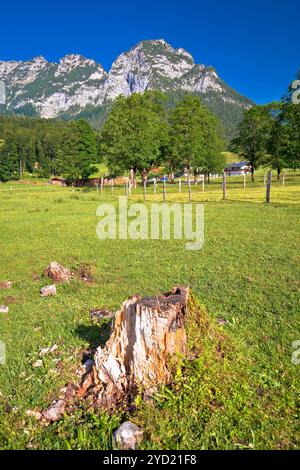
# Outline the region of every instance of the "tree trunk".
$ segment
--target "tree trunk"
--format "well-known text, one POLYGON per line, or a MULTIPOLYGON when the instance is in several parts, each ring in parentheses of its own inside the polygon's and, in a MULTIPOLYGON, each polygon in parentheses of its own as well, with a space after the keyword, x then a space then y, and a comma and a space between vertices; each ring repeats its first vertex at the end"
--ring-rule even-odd
POLYGON ((177 287, 171 292, 159 296, 142 298, 135 296, 124 302, 122 309, 116 313, 112 333, 104 348, 98 347, 95 356, 95 365, 92 373, 97 385, 97 404, 111 410, 120 403, 129 400, 138 389, 142 389, 148 396, 154 393, 158 386, 170 382, 170 373, 168 365, 169 356, 177 353, 186 354, 186 335, 184 326, 189 292, 187 287, 177 287))
POLYGON ((251 165, 251 179, 253 183, 255 181, 254 174, 254 167, 255 166, 251 165))
POLYGON ((145 168, 144 168, 141 172, 142 180, 143 184, 145 181, 147 184, 148 172, 145 168))
POLYGON ((134 168, 133 167, 130 171, 130 175, 129 179, 130 183, 130 187, 135 189, 136 187, 136 169, 134 168))
POLYGON ((280 180, 281 170, 280 168, 277 168, 277 180, 280 180))

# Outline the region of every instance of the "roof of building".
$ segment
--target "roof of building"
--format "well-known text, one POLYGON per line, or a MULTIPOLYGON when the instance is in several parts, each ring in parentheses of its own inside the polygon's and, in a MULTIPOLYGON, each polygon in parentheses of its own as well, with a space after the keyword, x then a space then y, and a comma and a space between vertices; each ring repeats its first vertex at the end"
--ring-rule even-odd
POLYGON ((249 163, 247 162, 234 162, 236 163, 231 163, 225 166, 227 167, 224 168, 240 168, 244 166, 249 166, 249 163))

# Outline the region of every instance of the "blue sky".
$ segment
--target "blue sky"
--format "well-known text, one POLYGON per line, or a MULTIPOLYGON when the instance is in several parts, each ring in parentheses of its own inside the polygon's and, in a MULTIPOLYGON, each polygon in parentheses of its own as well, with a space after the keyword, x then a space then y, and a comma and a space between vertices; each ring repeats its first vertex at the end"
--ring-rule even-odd
POLYGON ((0 60, 25 60, 41 54, 48 60, 57 61, 62 56, 70 52, 79 53, 100 62, 107 70, 119 54, 128 49, 141 40, 163 38, 175 47, 183 47, 193 55, 196 62, 214 66, 219 74, 229 85, 258 103, 264 103, 280 98, 300 67, 300 0, 183 0, 149 0, 113 1, 91 0, 45 0, 39 4, 36 0, 1 2, 0 9, 0 60))

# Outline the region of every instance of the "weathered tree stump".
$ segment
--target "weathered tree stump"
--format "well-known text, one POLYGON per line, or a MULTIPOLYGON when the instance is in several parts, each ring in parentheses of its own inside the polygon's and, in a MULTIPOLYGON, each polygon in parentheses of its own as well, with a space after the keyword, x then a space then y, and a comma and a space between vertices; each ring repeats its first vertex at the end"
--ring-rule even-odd
POLYGON ((135 390, 142 388, 149 396, 155 391, 158 385, 167 383, 171 380, 168 365, 169 356, 178 353, 186 354, 186 335, 184 325, 188 299, 189 289, 185 287, 177 287, 171 292, 159 296, 142 298, 135 296, 124 302, 122 309, 116 313, 112 333, 104 348, 98 347, 95 356, 95 365, 93 371, 94 379, 97 384, 97 403, 101 406, 111 409, 130 396, 135 390))

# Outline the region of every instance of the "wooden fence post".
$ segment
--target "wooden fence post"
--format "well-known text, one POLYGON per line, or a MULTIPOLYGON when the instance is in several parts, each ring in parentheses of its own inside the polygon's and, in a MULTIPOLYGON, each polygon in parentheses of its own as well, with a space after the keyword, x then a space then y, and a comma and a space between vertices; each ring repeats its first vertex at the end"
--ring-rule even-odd
POLYGON ((286 171, 284 171, 282 183, 283 183, 283 187, 285 187, 285 181, 286 175, 286 171))
POLYGON ((143 197, 145 201, 146 199, 146 180, 144 180, 143 183, 143 197))
POLYGON ((190 174, 188 174, 188 188, 189 200, 191 200, 191 187, 190 178, 190 174))
POLYGON ((178 190, 180 194, 181 192, 181 186, 182 182, 181 184, 181 178, 179 178, 178 183, 178 190))
POLYGON ((202 182, 202 190, 204 193, 205 187, 205 180, 203 175, 202 182))
POLYGON ((155 177, 153 180, 153 190, 154 194, 156 194, 156 190, 157 180, 155 177))
POLYGON ((226 188, 227 190, 226 185, 226 172, 224 172, 223 175, 223 185, 222 183, 223 189, 223 200, 226 200, 226 188))
POLYGON ((270 203, 270 199, 271 185, 272 177, 272 173, 270 170, 268 173, 267 183, 266 196, 266 203, 270 203))
POLYGON ((244 173, 243 178, 243 189, 246 189, 246 173, 244 173))
POLYGON ((264 183, 263 183, 265 187, 266 185, 266 173, 264 176, 264 183))
POLYGON ((165 203, 166 199, 166 182, 165 177, 164 175, 163 184, 163 200, 165 203))
POLYGON ((100 184, 100 193, 102 196, 103 190, 104 178, 102 176, 100 184))

